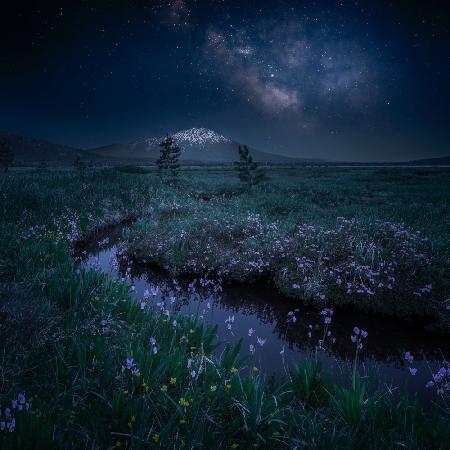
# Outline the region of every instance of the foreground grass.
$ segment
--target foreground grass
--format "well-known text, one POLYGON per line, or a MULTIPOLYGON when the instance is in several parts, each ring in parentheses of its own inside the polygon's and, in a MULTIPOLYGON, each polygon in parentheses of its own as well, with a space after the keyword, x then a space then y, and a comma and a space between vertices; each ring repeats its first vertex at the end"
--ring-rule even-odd
MULTIPOLYGON (((445 173, 423 183, 421 191, 412 185, 405 189, 397 178, 410 176, 403 173, 380 175, 381 183, 371 188, 375 198, 390 185, 387 206, 365 200, 357 204, 357 195, 349 188, 374 183, 374 178, 355 171, 339 190, 330 187, 341 184, 343 173, 319 173, 290 180, 290 172, 280 175, 278 190, 269 186, 261 194, 242 195, 227 172, 200 173, 201 182, 185 180, 180 187, 163 186, 151 176, 124 174, 113 170, 77 176, 71 173, 20 174, 1 178, 0 225, 1 329, 2 354, 0 391, 2 408, 1 422, 11 429, 15 417, 15 431, 0 430, 0 448, 370 448, 444 448, 450 437, 448 410, 442 395, 426 413, 416 400, 369 388, 370 380, 360 380, 357 374, 344 386, 334 385, 320 369, 320 357, 293 368, 282 384, 268 383, 250 360, 238 360, 238 348, 229 346, 220 359, 210 355, 216 344, 214 330, 181 317, 144 313, 131 299, 130 287, 95 271, 79 271, 70 254, 71 243, 97 228, 131 217, 144 217, 129 233, 135 233, 156 217, 163 217, 169 227, 174 217, 198 204, 233 201, 268 218, 314 223, 319 226, 334 225, 337 207, 341 216, 367 222, 379 219, 407 223, 412 229, 428 231, 433 257, 446 259, 445 224, 437 218, 449 215, 442 183, 449 183, 445 173), (417 189, 417 212, 411 204, 411 189, 417 189), (17 404, 7 419, 5 410, 16 398, 17 404), (297 192, 297 197, 291 198, 288 193, 297 192)), ((183 217, 192 220, 192 212, 183 217)))

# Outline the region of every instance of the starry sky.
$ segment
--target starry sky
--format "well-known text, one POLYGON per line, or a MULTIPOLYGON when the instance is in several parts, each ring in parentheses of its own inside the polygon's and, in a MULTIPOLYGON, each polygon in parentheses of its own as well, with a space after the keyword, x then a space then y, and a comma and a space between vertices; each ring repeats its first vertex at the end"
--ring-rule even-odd
POLYGON ((2 7, 0 22, 0 130, 85 148, 155 136, 192 127, 205 127, 261 150, 300 157, 353 161, 390 161, 450 155, 449 107, 450 103, 450 8, 445 1, 353 1, 233 0, 111 1, 79 0, 68 2, 16 2, 2 7))

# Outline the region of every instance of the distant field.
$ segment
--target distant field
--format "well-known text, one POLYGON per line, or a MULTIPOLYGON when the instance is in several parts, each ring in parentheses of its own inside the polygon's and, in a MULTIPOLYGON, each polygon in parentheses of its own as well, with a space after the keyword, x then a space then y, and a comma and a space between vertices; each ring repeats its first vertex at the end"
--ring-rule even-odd
POLYGON ((320 376, 320 364, 313 359, 293 371, 282 386, 272 386, 256 368, 248 376, 239 374, 244 364, 231 347, 219 361, 210 356, 215 345, 214 330, 187 318, 148 315, 131 300, 129 285, 100 272, 80 270, 72 257, 72 246, 101 228, 132 218, 124 237, 124 252, 136 259, 164 266, 174 274, 208 275, 246 282, 261 278, 270 280, 285 294, 319 308, 351 306, 378 314, 385 313, 448 333, 449 282, 450 168, 340 168, 320 167, 270 168, 268 183, 246 192, 232 170, 221 167, 183 168, 178 182, 160 181, 153 169, 139 170, 129 166, 124 169, 86 169, 82 174, 69 170, 19 170, 0 175, 0 339, 2 346, 0 401, 7 405, 20 391, 33 398, 33 414, 17 416, 22 445, 0 436, 1 448, 59 448, 69 441, 79 448, 145 447, 141 443, 150 439, 155 446, 175 442, 175 448, 211 448, 219 441, 226 442, 226 448, 293 448, 300 442, 317 442, 317 448, 363 448, 369 436, 374 448, 392 448, 399 442, 410 448, 441 448, 450 434, 448 423, 448 397, 440 396, 438 404, 429 415, 405 397, 401 403, 385 391, 375 391, 354 373, 351 385, 337 386, 320 376))

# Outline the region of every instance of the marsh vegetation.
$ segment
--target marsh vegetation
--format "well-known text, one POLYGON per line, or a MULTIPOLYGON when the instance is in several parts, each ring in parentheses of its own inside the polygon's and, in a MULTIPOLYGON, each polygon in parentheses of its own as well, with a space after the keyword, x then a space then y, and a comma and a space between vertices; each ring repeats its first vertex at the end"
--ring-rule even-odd
POLYGON ((2 448, 383 448, 445 448, 450 438, 448 414, 450 368, 445 360, 449 328, 448 241, 450 174, 447 169, 410 169, 268 168, 269 181, 249 190, 240 185, 232 168, 181 168, 178 183, 165 183, 154 170, 103 170, 14 172, 0 177, 0 264, 1 286, 0 338, 2 343, 0 441, 2 448), (312 349, 272 380, 261 356, 275 336, 261 334, 258 324, 240 327, 237 315, 219 316, 223 329, 235 333, 229 343, 202 309, 185 311, 177 306, 187 292, 200 294, 199 303, 213 302, 236 281, 247 291, 267 286, 278 294, 264 301, 286 302, 279 320, 293 332, 305 325, 299 339, 309 340, 308 324, 302 317, 314 314, 312 349), (406 340, 400 357, 405 378, 395 386, 364 368, 365 354, 373 334, 356 321, 361 313, 371 317, 372 325, 392 334, 393 347, 398 337, 385 321, 419 329, 435 348, 424 364, 419 348, 406 340), (121 222, 120 245, 113 251, 118 277, 83 262, 93 241, 98 249, 108 247, 113 227, 121 222), (346 340, 346 369, 337 377, 326 362, 333 350, 333 339, 346 340), (164 283, 155 276, 142 292, 137 292, 134 272, 139 265, 164 268, 164 283), (421 373, 427 370, 425 399, 419 400, 409 386, 421 373), (342 320, 348 330, 335 332, 344 316, 355 318, 355 324, 342 320))

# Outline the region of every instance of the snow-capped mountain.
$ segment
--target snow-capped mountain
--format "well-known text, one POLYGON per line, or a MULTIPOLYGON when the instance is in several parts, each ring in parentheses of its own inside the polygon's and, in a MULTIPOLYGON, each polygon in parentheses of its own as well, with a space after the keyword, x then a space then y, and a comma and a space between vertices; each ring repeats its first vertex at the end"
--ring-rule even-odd
POLYGON ((200 145, 206 145, 220 143, 227 143, 231 142, 231 140, 216 132, 212 130, 204 128, 191 128, 189 129, 180 131, 176 133, 172 136, 175 142, 180 146, 186 145, 191 146, 200 145))
MULTIPOLYGON (((182 150, 180 159, 185 162, 216 163, 229 163, 237 160, 239 143, 213 130, 205 128, 192 128, 183 130, 171 134, 176 144, 180 146, 182 150)), ((165 138, 163 136, 158 138, 148 138, 125 144, 114 144, 109 146, 92 149, 92 151, 98 153, 104 157, 137 162, 153 162, 159 157, 160 151, 159 143, 165 138)), ((251 153, 255 161, 282 163, 295 162, 295 159, 251 149, 251 153)))

